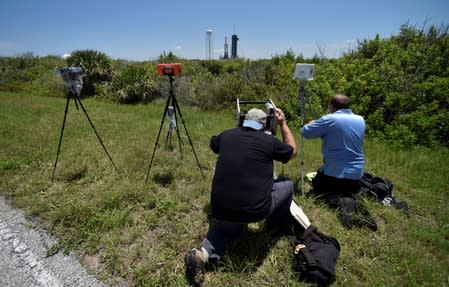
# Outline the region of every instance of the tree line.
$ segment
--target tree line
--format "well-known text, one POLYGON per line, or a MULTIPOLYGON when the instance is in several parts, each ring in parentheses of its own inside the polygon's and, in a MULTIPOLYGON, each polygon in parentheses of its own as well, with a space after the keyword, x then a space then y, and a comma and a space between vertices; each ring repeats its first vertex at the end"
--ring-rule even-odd
POLYGON ((176 78, 174 86, 178 101, 183 104, 211 110, 234 107, 237 98, 248 100, 271 99, 285 111, 287 117, 299 128, 300 108, 298 93, 300 84, 305 88, 307 120, 326 113, 329 98, 336 93, 344 93, 350 97, 353 111, 365 117, 368 135, 393 142, 402 146, 420 145, 425 146, 449 145, 449 25, 443 25, 418 28, 403 24, 398 34, 387 38, 377 36, 373 39, 359 40, 356 48, 346 52, 340 58, 332 59, 317 55, 308 60, 288 49, 284 54, 276 54, 269 59, 253 60, 242 59, 224 60, 192 60, 180 58, 172 53, 163 53, 154 61, 129 61, 111 58, 102 52, 91 50, 78 50, 66 61, 56 56, 37 57, 30 53, 14 57, 0 57, 0 90, 30 93, 49 96, 64 96, 64 90, 56 69, 66 66, 82 66, 86 72, 81 96, 93 96, 123 104, 134 103, 147 103, 166 97, 169 88, 167 79, 156 74, 157 63, 183 63, 182 75, 176 78), (296 63, 315 63, 314 80, 303 83, 293 79, 293 73, 296 63))

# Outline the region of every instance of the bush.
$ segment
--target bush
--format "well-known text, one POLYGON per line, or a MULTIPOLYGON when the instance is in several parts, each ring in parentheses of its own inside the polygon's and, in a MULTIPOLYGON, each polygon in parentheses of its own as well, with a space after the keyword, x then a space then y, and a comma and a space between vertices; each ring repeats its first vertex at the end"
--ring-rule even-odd
POLYGON ((72 53, 72 55, 67 61, 67 66, 77 66, 82 67, 85 71, 84 81, 82 90, 81 95, 91 96, 96 94, 96 86, 100 85, 104 82, 109 81, 113 78, 114 73, 112 60, 104 53, 93 50, 80 50, 72 53))
POLYGON ((27 91, 37 95, 60 96, 64 95, 64 86, 57 72, 58 68, 66 65, 63 60, 56 56, 36 57, 31 54, 33 53, 27 53, 16 57, 0 58, 0 90, 16 92, 27 91))
POLYGON ((248 88, 244 83, 241 78, 234 74, 229 74, 225 73, 215 77, 209 72, 204 72, 206 73, 199 74, 192 78, 192 82, 193 88, 191 96, 192 101, 196 102, 197 105, 203 108, 210 109, 219 109, 224 107, 228 107, 234 104, 237 98, 254 99, 248 88))
POLYGON ((107 88, 102 90, 102 94, 106 91, 114 96, 115 100, 120 103, 124 103, 147 102, 161 95, 156 89, 156 83, 154 79, 155 76, 150 72, 154 70, 152 66, 146 63, 128 63, 121 69, 117 71, 109 85, 106 85, 107 88))
MULTIPOLYGON (((292 77, 296 63, 315 63, 314 81, 307 82, 305 87, 308 100, 306 110, 306 122, 327 112, 328 99, 336 93, 346 93, 351 99, 351 109, 366 118, 367 132, 371 135, 389 139, 403 145, 407 143, 424 145, 449 144, 449 97, 449 26, 423 28, 419 29, 403 24, 399 34, 385 39, 377 35, 374 39, 360 41, 357 48, 337 59, 315 58, 306 60, 289 49, 285 54, 274 55, 271 59, 254 61, 239 59, 218 61, 184 60, 171 53, 162 53, 157 63, 183 63, 183 72, 174 83, 175 93, 179 101, 185 104, 210 109, 220 109, 234 106, 236 98, 264 100, 270 98, 285 111, 287 118, 299 122, 300 101, 298 97, 299 83, 292 77)), ((35 57, 30 53, 10 58, 0 58, 0 90, 15 91, 29 91, 44 95, 61 95, 59 79, 54 72, 58 66, 82 66, 86 71, 82 95, 98 94, 122 103, 146 102, 169 94, 169 82, 166 77, 156 76, 154 63, 134 63, 112 60, 103 53, 91 50, 74 51, 67 63, 56 57, 35 57)))

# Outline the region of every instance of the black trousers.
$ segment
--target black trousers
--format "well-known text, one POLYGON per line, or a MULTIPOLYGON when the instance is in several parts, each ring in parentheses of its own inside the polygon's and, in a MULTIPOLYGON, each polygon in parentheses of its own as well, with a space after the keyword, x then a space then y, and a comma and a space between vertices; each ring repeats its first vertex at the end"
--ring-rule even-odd
POLYGON ((343 179, 328 176, 318 170, 317 174, 312 181, 313 188, 313 192, 316 196, 325 200, 330 206, 335 208, 339 207, 339 203, 341 198, 347 198, 348 201, 355 201, 356 195, 360 190, 360 185, 359 180, 343 179))
POLYGON ((350 228, 354 225, 361 226, 366 226, 374 231, 377 230, 377 225, 374 219, 371 215, 363 202, 362 198, 359 196, 360 186, 359 180, 341 179, 325 175, 321 172, 319 170, 312 182, 313 186, 313 194, 326 201, 331 208, 336 208, 339 212, 340 220, 345 227, 350 228), (354 213, 358 215, 354 218, 354 213))

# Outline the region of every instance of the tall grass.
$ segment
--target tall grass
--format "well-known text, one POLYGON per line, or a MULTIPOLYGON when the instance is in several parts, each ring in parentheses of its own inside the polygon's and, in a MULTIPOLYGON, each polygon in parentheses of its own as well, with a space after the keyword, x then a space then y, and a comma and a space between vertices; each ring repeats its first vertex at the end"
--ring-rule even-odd
MULTIPOLYGON (((60 239, 60 245, 51 248, 51 252, 74 250, 85 265, 100 278, 112 285, 133 286, 185 286, 183 255, 191 248, 200 245, 210 223, 210 184, 214 169, 216 157, 209 149, 209 137, 235 125, 234 111, 207 112, 181 107, 184 119, 207 181, 203 180, 182 125, 178 122, 183 143, 181 155, 176 134, 172 134, 172 146, 165 147, 168 121, 164 123, 148 181, 145 185, 145 177, 161 121, 163 102, 144 105, 117 105, 92 99, 82 100, 91 118, 120 172, 116 173, 83 113, 71 101, 54 183, 51 178, 64 112, 65 99, 0 92, 0 169, 0 191, 30 215, 38 216, 49 230, 60 239)), ((334 211, 308 197, 301 197, 299 189, 295 197, 312 221, 320 230, 337 238, 342 248, 337 267, 337 280, 333 286, 449 286, 449 216, 447 211, 449 195, 449 181, 447 177, 448 149, 415 148, 406 150, 369 139, 365 146, 367 158, 366 171, 393 180, 396 199, 407 201, 412 212, 407 217, 399 210, 367 200, 367 205, 380 226, 376 233, 362 228, 346 230, 340 224, 334 211)), ((298 281, 291 267, 292 248, 287 238, 269 238, 262 223, 251 224, 245 238, 231 245, 224 260, 207 273, 204 286, 308 286, 298 281)), ((321 164, 320 140, 305 141, 305 172, 314 171, 321 164)), ((276 164, 276 171, 290 177, 300 186, 300 162, 296 159, 287 165, 276 164)), ((298 131, 294 131, 298 141, 298 131)))

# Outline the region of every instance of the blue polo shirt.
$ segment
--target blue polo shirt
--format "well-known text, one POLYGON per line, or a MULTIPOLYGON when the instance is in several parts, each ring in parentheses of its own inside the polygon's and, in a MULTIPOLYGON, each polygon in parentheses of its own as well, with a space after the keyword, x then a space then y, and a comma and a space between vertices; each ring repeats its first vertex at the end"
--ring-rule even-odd
POLYGON ((322 144, 323 164, 320 169, 324 174, 332 177, 358 180, 363 176, 364 160, 363 146, 365 130, 365 120, 360 116, 352 113, 351 109, 340 109, 333 113, 322 116, 321 118, 306 125, 301 129, 301 134, 307 139, 316 138, 320 137, 323 141, 322 144))

